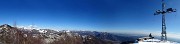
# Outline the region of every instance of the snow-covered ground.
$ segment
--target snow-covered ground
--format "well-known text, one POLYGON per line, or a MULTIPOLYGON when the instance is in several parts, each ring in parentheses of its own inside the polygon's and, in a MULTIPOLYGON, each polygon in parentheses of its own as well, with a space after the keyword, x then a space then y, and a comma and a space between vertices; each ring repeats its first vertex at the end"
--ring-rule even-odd
POLYGON ((138 41, 138 43, 132 43, 135 44, 180 44, 180 43, 169 41, 162 41, 158 39, 146 39, 148 40, 138 41))

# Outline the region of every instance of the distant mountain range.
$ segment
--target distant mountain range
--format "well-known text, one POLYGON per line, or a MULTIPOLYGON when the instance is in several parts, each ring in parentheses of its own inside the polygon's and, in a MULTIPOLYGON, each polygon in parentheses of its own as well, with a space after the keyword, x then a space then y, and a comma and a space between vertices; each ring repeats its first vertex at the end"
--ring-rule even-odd
POLYGON ((30 29, 32 30, 26 29, 15 27, 13 27, 7 24, 5 24, 0 26, 0 44, 126 44, 134 42, 137 38, 138 38, 143 36, 134 36, 126 34, 118 34, 105 32, 89 31, 72 31, 68 30, 56 31, 49 29, 38 29, 40 30, 34 29, 30 29))

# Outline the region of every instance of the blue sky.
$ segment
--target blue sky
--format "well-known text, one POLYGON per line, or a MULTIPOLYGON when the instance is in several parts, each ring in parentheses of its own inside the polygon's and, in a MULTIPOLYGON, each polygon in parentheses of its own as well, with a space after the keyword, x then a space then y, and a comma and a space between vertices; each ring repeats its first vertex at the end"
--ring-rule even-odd
MULTIPOLYGON (((27 26, 33 24, 34 24, 39 28, 50 28, 58 30, 66 29, 75 30, 88 30, 107 31, 114 31, 118 32, 125 31, 132 31, 130 30, 137 31, 137 32, 142 30, 147 31, 154 32, 152 31, 157 31, 157 32, 161 31, 161 15, 155 16, 153 14, 156 10, 161 9, 161 0, 0 0, 0 24, 10 24, 12 25, 15 20, 17 23, 17 25, 23 26, 27 26)), ((166 19, 167 27, 167 31, 170 32, 175 33, 179 33, 180 25, 180 11, 175 12, 177 13, 167 14, 166 19)), ((169 7, 176 8, 178 11, 180 8, 179 4, 180 0, 166 0, 168 8, 169 7)))

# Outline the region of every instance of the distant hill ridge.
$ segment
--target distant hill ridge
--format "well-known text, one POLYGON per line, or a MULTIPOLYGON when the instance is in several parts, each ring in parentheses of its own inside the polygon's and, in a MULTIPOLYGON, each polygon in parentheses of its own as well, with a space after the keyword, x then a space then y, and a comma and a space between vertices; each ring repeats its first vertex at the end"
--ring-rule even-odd
POLYGON ((4 24, 0 26, 0 44, 122 44, 120 43, 125 44, 127 44, 128 41, 131 41, 131 43, 134 39, 130 37, 126 37, 120 36, 105 32, 89 31, 70 31, 68 30, 56 31, 48 29, 42 29, 38 30, 34 29, 30 30, 21 28, 15 28, 7 24, 4 24))

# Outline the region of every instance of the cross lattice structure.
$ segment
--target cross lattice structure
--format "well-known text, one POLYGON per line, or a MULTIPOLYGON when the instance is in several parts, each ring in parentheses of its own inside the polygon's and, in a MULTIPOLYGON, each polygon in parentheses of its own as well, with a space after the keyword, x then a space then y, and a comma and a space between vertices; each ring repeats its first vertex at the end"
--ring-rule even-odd
POLYGON ((166 13, 169 13, 176 12, 176 9, 171 8, 167 8, 166 10, 165 6, 166 8, 164 0, 162 0, 162 10, 157 10, 154 14, 154 15, 158 15, 162 14, 162 27, 161 40, 163 41, 167 41, 167 34, 166 36, 167 32, 166 34, 166 28, 165 17, 166 13))

